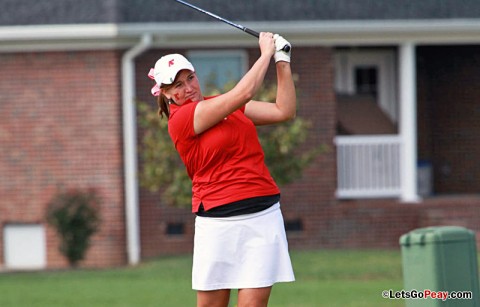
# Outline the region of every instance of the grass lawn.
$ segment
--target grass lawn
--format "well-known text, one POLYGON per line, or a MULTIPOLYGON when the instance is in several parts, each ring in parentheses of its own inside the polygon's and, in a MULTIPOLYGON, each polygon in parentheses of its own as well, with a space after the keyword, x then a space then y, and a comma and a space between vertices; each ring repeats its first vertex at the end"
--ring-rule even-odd
MULTIPOLYGON (((161 306, 172 307, 195 306, 195 293, 191 288, 191 255, 172 257, 166 257, 144 263, 140 266, 107 270, 74 270, 27 273, 8 273, 0 274, 0 307, 56 307, 135 306, 161 306)), ((381 297, 382 290, 402 290, 401 257, 399 251, 372 250, 361 251, 357 250, 326 250, 324 251, 291 251, 297 281, 293 283, 276 284, 273 289, 269 306, 314 307, 326 306, 333 307, 338 306, 347 307, 404 306, 404 300, 386 300, 381 297)), ((236 297, 234 293, 230 306, 235 306, 236 297)))

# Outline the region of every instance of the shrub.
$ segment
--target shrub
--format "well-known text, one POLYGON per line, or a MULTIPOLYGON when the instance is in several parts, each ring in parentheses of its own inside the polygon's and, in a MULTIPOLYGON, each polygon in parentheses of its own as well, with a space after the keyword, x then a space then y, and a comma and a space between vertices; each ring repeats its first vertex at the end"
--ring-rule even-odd
POLYGON ((57 193, 50 202, 47 209, 47 222, 55 228, 61 240, 59 248, 60 252, 65 256, 72 267, 76 267, 79 261, 83 259, 90 245, 90 238, 98 229, 100 222, 98 210, 101 201, 94 190, 90 189, 85 191, 81 190, 73 190, 57 193))

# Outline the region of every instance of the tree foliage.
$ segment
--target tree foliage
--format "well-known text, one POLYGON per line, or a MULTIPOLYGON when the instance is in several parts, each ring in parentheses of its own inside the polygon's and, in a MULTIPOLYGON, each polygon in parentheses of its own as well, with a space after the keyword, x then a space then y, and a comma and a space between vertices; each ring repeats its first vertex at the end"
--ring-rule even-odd
POLYGON ((141 186, 153 192, 162 191, 162 201, 170 205, 178 207, 188 207, 191 203, 191 181, 188 175, 185 167, 173 145, 168 133, 168 122, 166 118, 161 119, 149 104, 142 102, 138 103, 139 118, 138 122, 142 130, 140 156, 141 164, 141 168, 139 176, 141 186))
MULTIPOLYGON (((152 106, 145 102, 138 102, 139 124, 142 129, 140 156, 141 161, 140 182, 141 186, 153 192, 162 191, 162 201, 170 205, 181 207, 189 207, 191 203, 191 182, 184 165, 175 149, 169 136, 167 126, 168 122, 165 118, 161 120, 152 106)), ((284 123, 257 129, 260 142, 264 150, 266 163, 273 177, 279 185, 287 184, 300 177, 304 169, 322 149, 320 147, 307 150, 300 149, 307 139, 310 122, 297 116, 294 120, 284 123)), ((276 95, 276 85, 266 85, 260 89, 255 99, 273 102, 276 95)), ((217 89, 209 90, 209 95, 214 95, 221 92, 217 89)), ((227 85, 224 90, 228 90, 231 86, 227 85)))

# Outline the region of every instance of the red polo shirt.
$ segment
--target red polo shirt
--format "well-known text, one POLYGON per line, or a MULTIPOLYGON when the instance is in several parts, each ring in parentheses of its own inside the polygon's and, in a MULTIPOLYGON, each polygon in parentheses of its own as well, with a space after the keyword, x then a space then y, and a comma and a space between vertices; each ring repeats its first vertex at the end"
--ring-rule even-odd
POLYGON ((194 112, 198 102, 187 102, 180 106, 170 105, 170 116, 168 124, 168 130, 174 145, 185 165, 192 182, 192 212, 197 212, 201 202, 206 211, 212 208, 233 202, 254 197, 272 195, 280 193, 264 162, 264 154, 259 142, 255 126, 244 114, 244 108, 239 109, 211 128, 199 135, 195 135, 193 123, 194 112))

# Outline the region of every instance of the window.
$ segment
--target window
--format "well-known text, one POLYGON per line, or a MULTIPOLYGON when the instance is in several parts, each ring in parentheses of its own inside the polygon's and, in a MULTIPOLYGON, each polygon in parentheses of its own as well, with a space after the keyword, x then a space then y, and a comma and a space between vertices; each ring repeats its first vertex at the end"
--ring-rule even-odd
POLYGON ((288 219, 284 221, 285 230, 288 232, 301 232, 304 230, 303 223, 301 219, 288 219))
POLYGON ((185 234, 185 227, 184 223, 178 222, 171 222, 173 223, 168 223, 167 226, 166 233, 169 235, 181 235, 185 234))
POLYGON ((335 89, 338 94, 347 95, 358 95, 371 96, 375 98, 377 104, 393 123, 398 122, 398 111, 396 87, 397 80, 396 75, 395 50, 387 48, 383 49, 357 48, 350 49, 340 49, 335 52, 335 89))
POLYGON ((239 81, 247 70, 247 54, 243 51, 233 51, 190 51, 187 55, 195 68, 203 92, 206 96, 213 89, 218 89, 222 90, 230 83, 239 81))
POLYGON ((377 67, 373 66, 359 66, 355 68, 355 84, 356 94, 365 95, 369 95, 373 97, 377 97, 378 87, 378 81, 377 74, 378 76, 378 71, 377 67))

